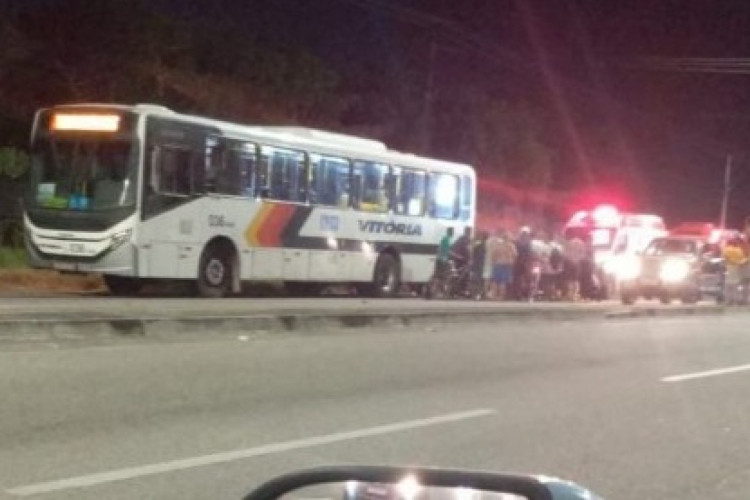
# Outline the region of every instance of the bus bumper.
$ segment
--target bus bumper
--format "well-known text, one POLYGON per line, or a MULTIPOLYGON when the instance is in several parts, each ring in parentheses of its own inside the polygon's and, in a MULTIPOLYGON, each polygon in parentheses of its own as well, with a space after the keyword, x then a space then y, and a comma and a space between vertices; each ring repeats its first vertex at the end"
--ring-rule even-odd
POLYGON ((136 247, 133 243, 127 242, 114 249, 106 251, 102 255, 92 258, 82 259, 72 258, 68 256, 58 256, 42 253, 26 238, 26 247, 28 260, 31 267, 53 269, 65 272, 82 273, 97 273, 137 277, 136 247))

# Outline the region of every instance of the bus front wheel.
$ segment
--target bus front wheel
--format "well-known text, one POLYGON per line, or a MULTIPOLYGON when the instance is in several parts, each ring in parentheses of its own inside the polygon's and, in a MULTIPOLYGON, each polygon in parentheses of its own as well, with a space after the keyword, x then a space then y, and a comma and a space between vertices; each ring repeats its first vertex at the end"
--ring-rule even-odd
POLYGON ((137 278, 113 275, 104 275, 103 278, 106 285, 112 295, 117 296, 129 296, 136 295, 140 290, 141 284, 137 278))
POLYGON ((200 296, 208 298, 219 298, 228 294, 231 290, 232 278, 232 267, 231 250, 224 245, 220 244, 212 244, 205 248, 200 260, 198 280, 198 291, 200 296))

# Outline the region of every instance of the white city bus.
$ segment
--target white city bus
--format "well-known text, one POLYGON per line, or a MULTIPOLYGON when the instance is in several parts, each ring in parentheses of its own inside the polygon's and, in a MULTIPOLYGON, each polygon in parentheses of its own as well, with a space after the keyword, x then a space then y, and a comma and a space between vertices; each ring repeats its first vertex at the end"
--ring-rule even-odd
POLYGON ((449 226, 458 233, 475 222, 475 171, 469 166, 396 152, 377 141, 305 128, 250 126, 179 114, 161 106, 84 104, 59 106, 37 111, 32 132, 32 165, 25 205, 26 242, 32 265, 72 272, 101 272, 113 294, 133 294, 146 279, 193 280, 202 296, 216 297, 239 291, 244 281, 280 281, 303 288, 334 283, 350 283, 378 297, 394 295, 402 284, 425 284, 432 272, 438 242, 449 226))

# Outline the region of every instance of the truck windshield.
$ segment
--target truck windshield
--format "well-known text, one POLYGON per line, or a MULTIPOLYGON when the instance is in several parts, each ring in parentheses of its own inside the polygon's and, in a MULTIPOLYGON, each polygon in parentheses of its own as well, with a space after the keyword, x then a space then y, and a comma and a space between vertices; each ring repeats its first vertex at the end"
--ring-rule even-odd
POLYGON ((616 232, 616 228, 602 227, 569 227, 564 230, 564 235, 566 239, 578 238, 585 242, 590 242, 592 246, 595 250, 606 250, 610 249, 616 232))
POLYGON ((124 140, 103 140, 99 138, 57 138, 49 136, 38 138, 32 147, 32 163, 27 202, 30 207, 64 210, 83 211, 104 211, 135 205, 136 197, 137 157, 132 143, 124 140))
POLYGON ((646 255, 652 255, 657 256, 662 255, 685 254, 694 254, 697 250, 697 244, 695 241, 687 240, 658 239, 652 242, 646 250, 646 255))

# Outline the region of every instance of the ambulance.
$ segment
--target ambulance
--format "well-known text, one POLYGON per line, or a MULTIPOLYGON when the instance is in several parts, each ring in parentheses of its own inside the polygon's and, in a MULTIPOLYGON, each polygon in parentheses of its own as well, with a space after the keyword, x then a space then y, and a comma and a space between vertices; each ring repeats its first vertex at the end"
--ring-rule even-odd
POLYGON ((622 212, 612 205, 601 205, 589 211, 584 210, 576 212, 565 225, 563 234, 566 239, 577 237, 591 245, 597 276, 605 291, 599 295, 610 298, 619 285, 618 271, 628 259, 641 253, 654 239, 666 236, 668 232, 661 216, 650 214, 622 212))

